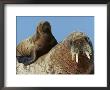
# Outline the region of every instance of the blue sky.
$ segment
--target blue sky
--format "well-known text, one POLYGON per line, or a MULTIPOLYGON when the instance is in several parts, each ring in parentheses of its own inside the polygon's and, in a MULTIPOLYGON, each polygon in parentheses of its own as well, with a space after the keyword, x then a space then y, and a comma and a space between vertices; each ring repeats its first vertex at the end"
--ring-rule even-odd
POLYGON ((38 23, 43 20, 48 21, 50 22, 52 30, 52 31, 53 34, 59 43, 61 41, 66 37, 72 32, 78 31, 83 32, 84 32, 88 35, 94 45, 94 17, 92 16, 18 16, 16 17, 17 33, 17 44, 22 40, 26 39, 27 38, 31 35, 33 35, 36 29, 38 23))

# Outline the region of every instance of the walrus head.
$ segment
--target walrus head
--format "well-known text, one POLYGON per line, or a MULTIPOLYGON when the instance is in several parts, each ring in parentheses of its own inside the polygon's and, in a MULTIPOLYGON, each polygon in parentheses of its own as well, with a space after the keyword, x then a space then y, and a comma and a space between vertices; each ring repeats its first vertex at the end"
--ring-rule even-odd
POLYGON ((90 60, 91 60, 93 55, 92 56, 93 52, 92 47, 93 49, 92 44, 89 38, 84 36, 84 37, 79 38, 75 40, 70 43, 72 47, 71 48, 72 58, 76 57, 75 58, 76 62, 78 63, 79 54, 83 55, 87 55, 85 56, 90 60))
POLYGON ((41 34, 39 35, 46 34, 51 34, 51 26, 49 22, 47 21, 43 21, 39 23, 37 27, 37 34, 41 34))

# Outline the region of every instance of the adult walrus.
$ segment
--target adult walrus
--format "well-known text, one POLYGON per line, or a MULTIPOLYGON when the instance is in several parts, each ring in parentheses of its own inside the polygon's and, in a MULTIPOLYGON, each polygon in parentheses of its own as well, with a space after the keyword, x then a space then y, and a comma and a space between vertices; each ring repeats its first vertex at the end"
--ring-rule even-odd
POLYGON ((51 26, 49 22, 47 21, 43 21, 39 23, 37 27, 37 29, 35 35, 32 36, 27 39, 22 41, 19 45, 18 43, 16 50, 17 48, 17 56, 16 56, 19 63, 23 63, 24 65, 28 65, 33 63, 34 62, 41 56, 45 54, 50 51, 50 49, 56 45, 57 43, 57 41, 52 34, 51 30, 51 26))

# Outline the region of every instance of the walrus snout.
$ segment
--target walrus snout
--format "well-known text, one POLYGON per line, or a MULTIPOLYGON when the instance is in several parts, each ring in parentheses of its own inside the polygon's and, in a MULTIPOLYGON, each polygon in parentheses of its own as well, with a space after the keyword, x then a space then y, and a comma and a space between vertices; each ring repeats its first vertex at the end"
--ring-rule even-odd
POLYGON ((48 21, 44 21, 46 22, 42 23, 42 31, 45 33, 49 33, 47 34, 51 33, 51 26, 49 22, 48 21))
POLYGON ((38 26, 42 25, 43 26, 47 26, 51 27, 49 22, 47 21, 41 21, 38 26))
POLYGON ((51 27, 49 22, 47 21, 46 20, 43 24, 43 27, 47 27, 50 28, 51 27))

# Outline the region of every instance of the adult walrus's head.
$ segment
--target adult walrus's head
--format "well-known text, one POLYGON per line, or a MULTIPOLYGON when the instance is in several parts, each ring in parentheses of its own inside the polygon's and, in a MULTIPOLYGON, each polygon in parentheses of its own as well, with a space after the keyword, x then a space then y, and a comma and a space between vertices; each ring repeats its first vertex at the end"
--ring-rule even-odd
POLYGON ((37 34, 43 35, 42 34, 44 35, 45 34, 51 34, 51 26, 49 22, 47 21, 43 21, 39 23, 37 27, 37 34))
POLYGON ((24 63, 22 64, 28 65, 33 63, 41 56, 47 53, 57 44, 57 40, 55 38, 52 34, 51 30, 51 26, 49 22, 47 21, 43 21, 41 22, 37 25, 37 29, 36 32, 32 37, 28 38, 22 42, 18 47, 17 45, 17 52, 18 50, 21 55, 22 56, 17 57, 19 63, 24 63), (24 54, 21 54, 22 53, 24 54))
POLYGON ((82 55, 86 55, 86 56, 89 60, 93 59, 92 55, 93 57, 93 47, 91 42, 89 38, 90 37, 84 36, 83 37, 83 33, 78 34, 80 35, 76 35, 76 39, 75 37, 74 40, 70 42, 71 48, 72 58, 76 57, 74 58, 76 58, 76 62, 78 63, 79 56, 82 55), (82 35, 81 36, 81 34, 82 34, 82 35))

